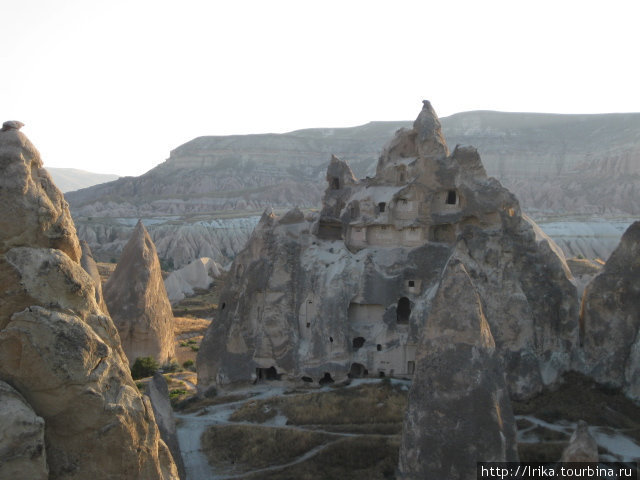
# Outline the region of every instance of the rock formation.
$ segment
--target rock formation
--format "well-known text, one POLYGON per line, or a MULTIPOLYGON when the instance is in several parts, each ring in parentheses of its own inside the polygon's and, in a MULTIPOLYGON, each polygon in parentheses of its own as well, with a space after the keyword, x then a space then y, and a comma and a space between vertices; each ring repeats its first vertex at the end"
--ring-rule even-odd
POLYGON ((175 344, 174 337, 174 321, 170 303, 163 282, 160 264, 155 247, 142 222, 139 221, 129 241, 125 247, 116 268, 104 287, 105 300, 119 333, 123 348, 131 365, 139 357, 152 357, 162 364, 168 362, 174 355, 175 344))
POLYGON ((165 286, 169 300, 174 303, 194 293, 194 289, 206 289, 213 283, 214 279, 220 276, 221 268, 215 261, 208 257, 204 257, 195 260, 184 267, 170 273, 164 281, 165 286))
POLYGON ((2 428, 0 432, 0 479, 10 479, 27 478, 33 480, 47 480, 49 476, 45 450, 44 433, 45 424, 43 419, 35 414, 32 408, 18 392, 5 382, 0 381, 0 424, 2 428))
POLYGON ((493 178, 488 178, 475 148, 458 146, 450 155, 431 105, 426 102, 412 129, 400 129, 381 155, 375 177, 356 181, 347 163, 333 157, 327 173, 328 183, 321 212, 315 216, 292 215, 280 218, 265 212, 244 250, 236 257, 219 303, 219 318, 209 328, 198 353, 199 388, 264 377, 271 368, 288 378, 310 377, 317 381, 327 375, 335 379, 363 375, 413 375, 419 338, 444 266, 451 257, 462 261, 478 292, 500 356, 504 358, 509 388, 514 397, 528 397, 555 380, 569 365, 571 347, 577 342, 578 303, 576 289, 561 252, 530 220, 521 214, 517 200, 493 178))
POLYGON ((107 306, 103 296, 102 287, 102 282, 97 265, 94 259, 91 251, 88 245, 84 240, 80 242, 82 254, 80 259, 80 263, 83 269, 88 273, 92 280, 94 285, 96 302, 104 314, 109 314, 107 306))
POLYGON ((419 480, 427 478, 466 479, 475 478, 477 462, 501 462, 518 460, 516 445, 516 427, 501 362, 496 350, 490 327, 484 316, 480 299, 469 276, 461 263, 453 259, 447 266, 428 315, 416 358, 416 372, 409 395, 409 404, 404 424, 398 478, 405 480, 419 480))
POLYGON ((640 222, 635 222, 625 232, 618 247, 612 254, 599 274, 587 285, 583 297, 580 315, 580 333, 582 349, 580 353, 579 368, 598 382, 620 388, 631 398, 640 401, 640 222))
POLYGON ((589 432, 587 423, 581 420, 577 424, 576 429, 572 435, 569 444, 562 453, 561 462, 569 462, 573 463, 580 462, 597 463, 599 459, 598 452, 598 446, 595 440, 589 432))
MULTIPOLYGON (((140 394, 133 381, 113 321, 97 306, 94 284, 79 263, 81 251, 66 203, 44 168, 38 152, 28 139, 15 128, 4 128, 0 135, 0 209, 2 226, 0 236, 0 379, 20 394, 25 404, 21 414, 29 416, 27 406, 44 421, 45 451, 40 456, 36 445, 32 464, 22 468, 42 474, 41 462, 45 455, 51 479, 88 479, 126 478, 177 479, 177 471, 166 446, 160 439, 150 404, 140 394)), ((36 420, 24 425, 26 435, 32 435, 36 420)), ((3 400, 0 411, 8 407, 3 400)))
POLYGON ((145 395, 149 397, 161 437, 169 448, 179 473, 180 478, 184 480, 186 476, 184 464, 180 450, 177 434, 175 421, 169 395, 169 391, 167 383, 164 377, 160 372, 156 372, 151 381, 147 384, 145 395))

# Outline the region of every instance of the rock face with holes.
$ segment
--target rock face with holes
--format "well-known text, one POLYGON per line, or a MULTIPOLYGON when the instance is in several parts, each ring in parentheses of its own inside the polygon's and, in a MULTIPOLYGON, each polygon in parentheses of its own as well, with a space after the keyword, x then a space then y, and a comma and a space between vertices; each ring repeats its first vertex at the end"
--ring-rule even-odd
POLYGON ((3 388, 0 410, 13 409, 12 419, 24 418, 22 445, 15 443, 17 425, 7 429, 9 422, 2 421, 2 434, 10 433, 15 452, 0 447, 0 470, 11 467, 14 461, 23 463, 16 478, 42 478, 45 458, 51 479, 87 479, 128 478, 177 479, 177 471, 166 446, 160 439, 150 404, 141 395, 133 382, 117 332, 110 317, 101 310, 96 300, 94 283, 80 265, 80 248, 66 203, 42 166, 40 155, 28 139, 16 127, 0 131, 0 208, 2 212, 0 234, 0 381, 14 389, 17 395, 3 388), (44 430, 44 445, 39 441, 42 426, 44 430))
POLYGON ((161 364, 168 362, 174 355, 175 346, 174 337, 174 322, 173 315, 162 277, 160 264, 154 244, 141 221, 139 221, 129 241, 125 247, 116 268, 104 287, 104 294, 107 305, 118 330, 123 347, 130 364, 133 364, 138 357, 153 357, 161 364))
POLYGON ((621 387, 630 398, 640 401, 640 222, 634 222, 623 235, 619 245, 609 258, 600 273, 587 285, 583 297, 580 318, 581 341, 580 360, 580 368, 598 382, 616 387, 621 387))
POLYGON ((437 117, 427 101, 411 129, 400 129, 381 154, 375 177, 356 180, 346 162, 334 157, 330 160, 322 211, 315 216, 287 215, 280 219, 266 211, 246 246, 232 264, 226 289, 221 293, 219 319, 211 325, 199 350, 198 361, 199 388, 257 378, 272 366, 279 374, 292 378, 308 377, 317 382, 327 374, 336 380, 349 376, 413 375, 417 345, 444 267, 451 257, 462 261, 479 294, 499 353, 505 359, 509 388, 515 396, 527 397, 553 381, 569 366, 570 349, 577 341, 578 303, 576 289, 561 252, 529 219, 521 214, 517 199, 496 180, 488 177, 474 147, 458 147, 449 153, 437 117))
POLYGON ((480 298, 464 266, 458 260, 451 260, 447 266, 428 315, 424 332, 416 357, 416 372, 409 396, 408 408, 405 419, 399 461, 399 479, 407 480, 431 478, 464 479, 475 478, 477 461, 501 462, 518 460, 516 445, 516 426, 502 366, 489 325, 484 315, 480 298))

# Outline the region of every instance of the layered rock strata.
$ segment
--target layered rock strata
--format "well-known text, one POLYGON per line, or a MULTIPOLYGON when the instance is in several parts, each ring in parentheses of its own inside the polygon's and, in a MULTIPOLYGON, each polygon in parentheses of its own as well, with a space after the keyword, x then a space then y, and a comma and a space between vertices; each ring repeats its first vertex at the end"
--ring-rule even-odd
POLYGON ((634 222, 623 235, 619 245, 609 258, 599 274, 586 286, 582 302, 580 316, 580 341, 582 348, 579 352, 579 368, 598 382, 615 387, 620 387, 628 396, 636 401, 640 400, 640 222, 634 222))
POLYGON ((521 211, 517 199, 494 179, 488 178, 475 148, 458 146, 450 153, 431 105, 427 101, 412 128, 399 130, 380 156, 375 177, 356 180, 346 162, 332 157, 327 173, 327 184, 321 214, 306 217, 298 211, 280 218, 266 211, 245 248, 235 259, 219 303, 219 315, 206 334, 198 355, 199 387, 205 390, 208 386, 270 377, 269 372, 291 378, 339 378, 369 375, 413 375, 420 336, 445 264, 453 257, 463 263, 478 292, 500 356, 504 358, 509 388, 513 396, 525 398, 534 394, 569 367, 570 352, 577 339, 578 303, 576 289, 561 252, 521 211))
POLYGON ((162 364, 168 362, 174 355, 175 348, 173 315, 162 277, 160 264, 154 244, 141 221, 139 221, 129 241, 125 247, 116 268, 104 287, 104 296, 108 307, 119 333, 122 345, 130 364, 133 364, 138 357, 152 357, 162 364))
MULTIPOLYGON (((177 471, 166 446, 159 437, 151 406, 140 394, 133 381, 113 321, 96 303, 94 282, 79 264, 81 250, 66 203, 42 165, 39 153, 27 138, 16 128, 4 128, 0 135, 0 210, 2 221, 0 235, 0 379, 18 392, 34 413, 44 421, 44 439, 49 478, 82 479, 134 478, 177 479, 177 471)), ((25 472, 32 468, 41 473, 41 457, 34 454, 32 466, 23 466, 25 472)), ((25 435, 32 431, 31 426, 25 425, 25 435)))
POLYGON ((501 462, 518 460, 516 445, 516 427, 502 366, 489 326, 482 309, 482 303, 466 270, 460 262, 453 260, 447 266, 428 315, 416 358, 416 372, 409 395, 408 410, 404 422, 399 464, 399 479, 407 480, 431 478, 462 479, 476 478, 477 462, 501 462))

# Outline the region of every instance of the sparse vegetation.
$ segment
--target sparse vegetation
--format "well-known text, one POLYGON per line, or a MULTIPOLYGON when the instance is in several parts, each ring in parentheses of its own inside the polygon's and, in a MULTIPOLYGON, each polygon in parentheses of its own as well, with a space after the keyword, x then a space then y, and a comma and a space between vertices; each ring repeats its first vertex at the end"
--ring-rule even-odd
POLYGON ((274 428, 240 425, 228 425, 224 426, 214 426, 205 431, 202 437, 202 447, 210 463, 217 468, 231 468, 235 471, 242 472, 290 462, 310 450, 331 440, 332 436, 326 434, 283 428, 274 428))
POLYGON ((165 364, 161 367, 162 371, 166 373, 172 373, 177 372, 181 370, 180 364, 177 361, 173 360, 172 361, 165 364))
MULTIPOLYGON (((373 384, 365 384, 358 387, 338 389, 330 392, 321 392, 305 395, 275 398, 247 403, 235 411, 230 420, 235 421, 249 421, 257 423, 262 423, 276 415, 278 411, 287 417, 289 425, 336 425, 393 424, 400 425, 403 419, 407 401, 407 392, 400 387, 387 382, 380 382, 373 384)), ((398 427, 389 426, 390 431, 398 427)))
POLYGON ((194 368, 195 364, 196 363, 192 360, 190 359, 183 362, 183 367, 190 370, 194 368))
POLYGON ((159 365, 157 361, 152 357, 137 357, 131 369, 131 374, 133 379, 139 379, 151 376, 159 369, 159 365))
POLYGON ((306 461, 284 469, 266 472, 262 472, 244 477, 247 480, 305 480, 324 479, 329 480, 338 479, 361 480, 390 480, 395 478, 395 472, 397 465, 400 441, 398 437, 391 437, 377 436, 375 437, 353 437, 340 439, 328 445, 325 449, 306 461))

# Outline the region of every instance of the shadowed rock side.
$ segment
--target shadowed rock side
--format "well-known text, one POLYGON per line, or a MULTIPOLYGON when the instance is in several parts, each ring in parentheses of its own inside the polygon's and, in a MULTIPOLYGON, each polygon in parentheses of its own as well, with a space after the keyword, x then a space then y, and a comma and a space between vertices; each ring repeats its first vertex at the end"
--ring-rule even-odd
POLYGON ((162 277, 160 264, 155 247, 143 224, 139 221, 129 241, 125 247, 116 268, 104 287, 104 296, 111 315, 120 335, 121 342, 130 364, 134 363, 136 358, 151 356, 163 365, 174 356, 174 322, 171 308, 162 277))
POLYGON ((422 339, 416 355, 416 373, 409 395, 408 408, 404 423, 399 462, 399 480, 419 480, 430 478, 457 480, 476 478, 476 463, 480 461, 517 461, 516 427, 500 358, 496 350, 490 327, 484 316, 480 299, 462 263, 452 260, 446 269, 427 318, 422 339))
POLYGON ((45 421, 36 414, 20 393, 4 382, 0 381, 0 423, 2 427, 0 431, 0 479, 14 479, 47 480, 49 476, 45 450, 44 435, 45 421))
POLYGON ((336 380, 348 376, 414 374, 416 345, 444 266, 452 255, 464 263, 478 291, 500 355, 505 358, 509 388, 515 396, 528 397, 556 379, 569 365, 569 352, 577 340, 578 303, 576 289, 563 257, 553 242, 522 214, 514 196, 486 174, 476 150, 471 147, 458 147, 449 155, 431 105, 426 102, 412 129, 401 129, 383 151, 375 177, 356 180, 346 162, 332 157, 327 173, 327 185, 321 214, 304 218, 300 213, 279 218, 265 212, 244 250, 235 259, 219 303, 219 315, 206 334, 198 353, 199 387, 263 378, 270 367, 288 378, 310 377, 316 381, 328 374, 336 380))
POLYGON ((640 222, 634 222, 623 235, 619 245, 607 261, 602 270, 586 287, 583 298, 580 317, 581 349, 579 363, 582 370, 600 383, 622 388, 628 396, 636 401, 640 400, 640 222))
POLYGON ((145 395, 149 397, 161 437, 169 448, 179 473, 181 479, 186 479, 185 469, 177 437, 175 420, 169 396, 169 391, 167 383, 162 373, 156 372, 151 380, 147 385, 145 395))
POLYGON ((90 276, 93 282, 95 290, 95 299, 102 312, 108 315, 109 314, 107 306, 103 296, 102 287, 102 281, 99 273, 98 268, 88 244, 84 241, 80 242, 82 254, 80 261, 81 266, 90 276))
MULTIPOLYGON (((129 478, 176 479, 177 471, 166 446, 160 439, 150 404, 141 396, 131 378, 127 362, 113 322, 97 305, 94 285, 90 277, 79 264, 80 250, 71 219, 61 195, 42 168, 39 153, 24 135, 15 129, 0 131, 0 204, 3 214, 0 236, 0 380, 13 387, 44 422, 46 459, 51 479, 88 479, 129 478)), ((36 454, 34 462, 42 461, 36 454)))

